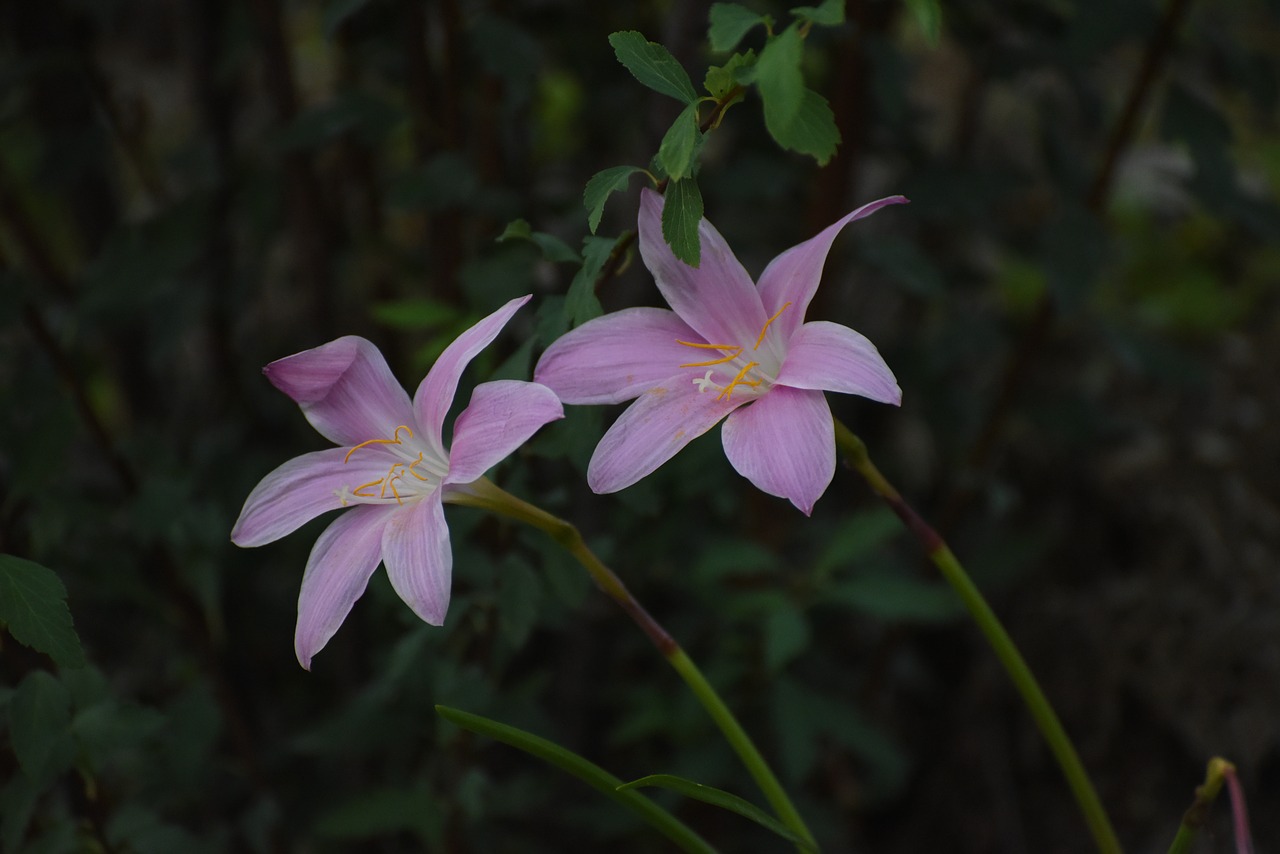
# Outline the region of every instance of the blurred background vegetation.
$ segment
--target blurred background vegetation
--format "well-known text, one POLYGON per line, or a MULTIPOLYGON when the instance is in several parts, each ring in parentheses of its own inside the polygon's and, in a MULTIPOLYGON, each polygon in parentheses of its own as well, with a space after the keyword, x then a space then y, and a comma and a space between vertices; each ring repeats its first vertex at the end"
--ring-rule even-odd
MULTIPOLYGON (((435 702, 491 716, 560 741, 624 778, 669 771, 757 797, 701 710, 636 630, 543 535, 453 506, 454 602, 443 630, 417 624, 380 574, 308 674, 295 661, 291 644, 299 578, 321 521, 275 545, 241 552, 227 538, 247 491, 279 462, 325 443, 258 373, 268 361, 352 332, 374 339, 410 390, 451 336, 516 294, 538 296, 468 376, 528 378, 536 354, 564 328, 563 299, 575 265, 544 260, 531 242, 496 239, 516 217, 577 247, 586 231, 581 188, 598 168, 647 161, 680 105, 642 88, 614 59, 607 34, 633 28, 669 47, 699 82, 706 65, 707 2, 588 3, 563 0, 40 0, 2 0, 0 29, 0 550, 46 564, 62 577, 90 666, 65 670, 0 634, 0 704, 27 680, 57 681, 62 731, 37 771, 0 752, 0 847, 7 851, 654 851, 663 841, 575 780, 437 720, 435 702)), ((902 410, 831 396, 885 471, 948 538, 992 599, 1059 708, 1132 851, 1164 850, 1212 753, 1239 764, 1260 841, 1279 840, 1280 672, 1280 208, 1280 4, 1239 0, 970 0, 950 4, 936 45, 896 0, 849 0, 847 24, 810 35, 807 77, 831 102, 845 141, 827 169, 772 145, 753 101, 733 108, 709 141, 701 178, 708 213, 751 270, 868 199, 901 192, 913 202, 856 225, 838 242, 811 315, 855 326, 880 346, 906 393, 902 410)), ((611 412, 575 409, 495 473, 505 487, 571 519, 700 663, 766 750, 830 851, 1080 852, 1088 836, 1057 770, 991 654, 907 538, 854 475, 841 471, 811 520, 751 488, 727 466, 715 430, 643 483, 615 496, 591 496, 582 469, 611 412)), ((784 850, 739 819, 702 805, 673 802, 682 817, 727 851, 784 850)), ((638 259, 598 289, 608 309, 659 300, 638 259)), ((636 186, 609 204, 601 235, 634 227, 636 186)), ((1228 850, 1225 804, 1219 804, 1201 851, 1228 850)))

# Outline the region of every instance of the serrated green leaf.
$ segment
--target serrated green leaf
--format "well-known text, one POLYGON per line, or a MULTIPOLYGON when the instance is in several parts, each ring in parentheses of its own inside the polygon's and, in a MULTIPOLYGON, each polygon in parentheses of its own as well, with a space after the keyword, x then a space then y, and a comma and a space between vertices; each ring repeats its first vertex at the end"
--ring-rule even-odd
POLYGON ((621 237, 612 238, 590 237, 584 238, 583 251, 583 264, 570 284, 563 309, 565 320, 570 324, 576 326, 603 314, 603 310, 595 291, 597 281, 610 256, 621 237))
POLYGON ((825 0, 817 7, 806 6, 796 7, 790 10, 792 14, 799 18, 820 26, 836 26, 842 24, 845 19, 845 0, 825 0))
POLYGON ((692 176, 696 160, 696 155, 702 135, 698 126, 697 104, 692 104, 682 111, 664 136, 659 148, 658 155, 665 172, 673 181, 692 176))
POLYGON ((732 793, 675 775, 667 774, 655 774, 631 781, 620 787, 623 791, 641 787, 664 788, 735 813, 758 824, 808 852, 817 852, 813 843, 803 838, 750 802, 732 793))
POLYGON ((548 740, 511 726, 484 717, 441 705, 434 707, 442 718, 461 728, 499 741, 526 752, 576 777, 622 805, 636 812, 658 830, 680 845, 684 850, 714 854, 715 850, 693 831, 665 810, 643 795, 623 788, 623 781, 577 754, 548 740))
POLYGON ((18 642, 50 656, 61 667, 82 667, 85 663, 84 652, 73 626, 72 618, 66 603, 67 590, 54 572, 34 562, 6 554, 0 554, 0 623, 7 624, 10 632, 18 642))
POLYGON ((647 40, 637 31, 622 31, 610 35, 609 40, 620 63, 626 67, 640 83, 658 92, 670 96, 689 105, 697 101, 697 94, 686 71, 664 46, 647 40))
POLYGON ((770 611, 763 624, 764 638, 764 656, 766 669, 772 672, 776 672, 793 659, 808 646, 810 638, 809 626, 802 613, 791 604, 770 611))
POLYGON ((583 203, 588 212, 588 224, 592 235, 596 232, 603 213, 604 206, 612 193, 626 188, 632 175, 645 170, 634 166, 615 166, 603 170, 595 174, 586 184, 583 196, 583 203))
MULTIPOLYGON (((704 87, 712 97, 721 103, 735 89, 747 85, 750 81, 743 81, 742 76, 753 69, 757 59, 753 50, 749 50, 744 53, 735 54, 722 66, 710 66, 704 79, 704 87)), ((744 93, 740 91, 728 102, 723 105, 722 110, 742 99, 744 93)))
POLYGON ((784 148, 814 157, 819 165, 825 165, 834 154, 841 139, 831 108, 825 98, 811 90, 804 88, 799 108, 789 124, 777 130, 770 128, 772 135, 784 148))
POLYGON ((556 263, 581 263, 581 257, 559 238, 544 232, 535 232, 525 219, 510 221, 496 242, 505 242, 511 240, 526 240, 536 245, 546 260, 556 263))
POLYGON ((746 34, 755 27, 765 23, 766 18, 740 5, 731 3, 715 3, 710 7, 708 37, 712 51, 723 52, 733 50, 746 34))
POLYGON ((50 673, 38 670, 27 675, 18 686, 9 704, 9 716, 12 747, 25 774, 33 778, 39 777, 54 756, 60 744, 68 742, 70 721, 70 696, 65 686, 50 673))
POLYGON ((704 208, 700 190, 694 178, 687 178, 669 183, 666 193, 662 219, 663 236, 677 258, 696 269, 700 263, 700 241, 698 229, 704 208))
POLYGON ((755 81, 762 99, 766 126, 771 135, 785 147, 789 147, 782 140, 788 136, 790 128, 800 109, 805 89, 800 66, 803 52, 803 42, 797 25, 793 24, 766 44, 755 66, 755 81))
POLYGON ((942 22, 942 10, 939 0, 907 0, 908 8, 930 45, 937 46, 940 37, 942 22))

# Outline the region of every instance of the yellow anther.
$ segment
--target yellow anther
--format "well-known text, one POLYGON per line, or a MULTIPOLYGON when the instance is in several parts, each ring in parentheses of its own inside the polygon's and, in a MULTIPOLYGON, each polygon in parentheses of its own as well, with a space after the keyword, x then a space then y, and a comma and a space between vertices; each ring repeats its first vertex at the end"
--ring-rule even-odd
POLYGON ((678 344, 694 348, 724 351, 730 351, 728 355, 712 361, 682 364, 678 367, 705 367, 717 365, 733 361, 741 354, 743 347, 739 345, 724 345, 697 343, 677 340, 678 344))
POLYGON ((763 341, 769 327, 792 303, 788 301, 774 314, 766 321, 757 340, 752 350, 757 350, 763 341))
POLYGON ((744 366, 737 375, 717 396, 716 400, 731 398, 732 390, 738 385, 743 385, 753 387, 761 385, 762 380, 746 380, 742 378, 753 368, 760 364, 753 361, 744 366))
POLYGON ((366 498, 373 498, 380 497, 375 495, 362 493, 361 490, 362 490, 383 484, 384 479, 378 479, 378 480, 361 485, 352 490, 351 495, 366 498))
POLYGON ((396 428, 391 439, 372 439, 361 443, 351 448, 344 459, 344 464, 349 461, 350 456, 360 449, 375 444, 402 444, 402 440, 399 437, 399 433, 402 429, 408 434, 409 438, 413 438, 413 431, 406 425, 399 425, 396 428))

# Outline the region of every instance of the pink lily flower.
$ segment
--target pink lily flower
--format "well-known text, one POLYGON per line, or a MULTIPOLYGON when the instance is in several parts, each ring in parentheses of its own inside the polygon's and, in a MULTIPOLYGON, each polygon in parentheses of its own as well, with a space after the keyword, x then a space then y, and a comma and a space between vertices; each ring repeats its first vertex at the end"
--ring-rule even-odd
POLYGON ((268 380, 294 400, 317 431, 340 447, 306 454, 290 460, 266 476, 249 495, 230 537, 239 547, 255 547, 278 540, 325 511, 348 508, 321 533, 308 559, 299 596, 294 650, 304 669, 339 628, 380 562, 385 565, 394 590, 422 620, 442 626, 450 599, 452 556, 442 503, 468 495, 468 486, 533 435, 544 424, 563 417, 563 407, 547 387, 530 382, 498 381, 477 385, 468 406, 455 420, 451 449, 443 444, 443 424, 464 368, 499 332, 530 296, 515 299, 467 330, 446 348, 417 389, 412 404, 378 349, 364 338, 349 336, 274 362, 263 368, 268 380))
POLYGON ((782 253, 767 266, 756 286, 715 228, 704 219, 700 223, 701 265, 694 269, 675 257, 661 235, 662 196, 646 188, 642 194, 638 225, 640 254, 672 310, 645 307, 626 309, 589 321, 551 344, 535 369, 535 380, 554 390, 568 404, 612 404, 637 399, 604 434, 588 466, 588 483, 596 493, 611 493, 630 486, 665 463, 689 442, 726 418, 721 439, 731 465, 764 492, 788 499, 807 516, 833 478, 836 459, 833 417, 822 391, 846 392, 898 406, 902 395, 894 376, 870 340, 849 328, 826 321, 803 322, 833 240, 846 225, 889 205, 907 202, 903 196, 888 197, 860 207, 809 240, 782 253))

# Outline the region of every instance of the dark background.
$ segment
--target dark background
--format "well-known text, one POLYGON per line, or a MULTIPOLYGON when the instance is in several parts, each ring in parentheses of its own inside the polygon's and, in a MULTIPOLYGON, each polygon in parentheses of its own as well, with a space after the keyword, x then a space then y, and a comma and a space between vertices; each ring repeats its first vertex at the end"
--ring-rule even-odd
MULTIPOLYGON (((417 624, 380 574, 308 675, 291 648, 298 580, 321 521, 275 545, 241 552, 227 538, 247 491, 276 464, 325 443, 258 373, 265 362, 352 332, 374 339, 410 390, 452 336, 514 295, 537 295, 468 376, 527 378, 557 319, 573 266, 543 261, 530 243, 494 240, 516 216, 576 247, 585 232, 582 185, 599 168, 648 161, 679 105, 640 87, 614 59, 607 34, 633 28, 671 48, 698 84, 708 63, 705 2, 605 4, 525 0, 286 2, 282 0, 2 0, 0 25, 0 550, 46 564, 61 576, 92 667, 57 674, 72 692, 75 767, 34 789, 0 753, 0 845, 16 851, 654 851, 663 840, 572 778, 438 721, 435 702, 494 717, 557 740, 625 778, 668 771, 758 797, 704 714, 634 628, 542 534, 451 506, 455 599, 443 630, 417 624)), ((1280 210, 1280 27, 1276 2, 1056 0, 948 3, 941 42, 931 45, 901 2, 850 0, 847 25, 809 37, 806 76, 832 102, 845 142, 829 167, 776 149, 751 97, 709 139, 700 178, 709 215, 752 271, 864 201, 898 192, 913 200, 851 227, 837 243, 811 316, 851 325, 878 343, 906 393, 901 410, 832 394, 834 411, 865 438, 881 468, 946 536, 1004 618, 1061 714, 1131 851, 1164 851, 1212 754, 1238 763, 1261 852, 1280 840, 1280 443, 1280 210)), ((591 496, 582 471, 610 412, 575 409, 494 473, 499 484, 570 519, 694 656, 763 746, 829 851, 1081 852, 1091 844, 1064 782, 993 656, 909 539, 854 474, 841 471, 811 519, 752 488, 726 464, 714 431, 644 482, 616 496, 591 496)), ((672 800, 682 817, 725 851, 786 850, 735 816, 672 800)), ((658 301, 639 259, 598 291, 607 309, 658 301)), ((0 697, 50 661, 0 635, 0 697)), ((634 228, 636 186, 610 202, 600 234, 634 228)), ((1233 851, 1224 796, 1198 851, 1233 851)))

